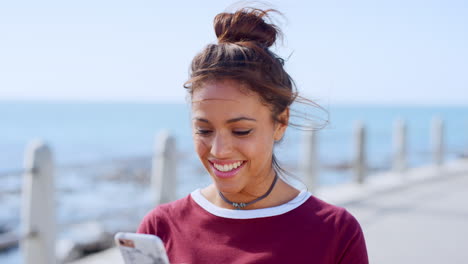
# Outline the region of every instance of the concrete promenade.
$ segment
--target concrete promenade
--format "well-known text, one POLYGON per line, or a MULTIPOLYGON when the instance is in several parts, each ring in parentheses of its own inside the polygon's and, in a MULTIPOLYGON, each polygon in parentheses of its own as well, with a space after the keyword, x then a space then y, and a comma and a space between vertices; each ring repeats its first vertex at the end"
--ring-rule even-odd
MULTIPOLYGON (((370 263, 380 264, 453 263, 468 263, 468 160, 451 162, 442 168, 428 167, 410 170, 403 174, 386 173, 369 177, 363 185, 351 184, 319 189, 315 195, 328 202, 344 207, 354 215, 361 224, 366 240, 370 263)), ((75 262, 77 264, 123 263, 119 252, 113 248, 103 252, 92 255, 75 262)))
POLYGON ((391 191, 370 197, 366 199, 348 203, 344 205, 360 222, 364 232, 368 249, 370 263, 383 264, 414 264, 418 263, 431 264, 448 263, 452 264, 461 263, 468 263, 468 171, 464 169, 457 171, 441 171, 441 174, 408 187, 395 188, 391 191))

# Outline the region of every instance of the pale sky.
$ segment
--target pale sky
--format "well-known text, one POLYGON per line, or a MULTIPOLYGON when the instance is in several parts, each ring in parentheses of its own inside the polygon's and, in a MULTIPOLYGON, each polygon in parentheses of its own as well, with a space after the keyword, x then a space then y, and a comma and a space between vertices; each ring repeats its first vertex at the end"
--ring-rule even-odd
MULTIPOLYGON (((185 90, 182 86, 188 75, 188 67, 192 57, 207 44, 215 42, 212 20, 216 14, 222 12, 235 1, 219 0, 201 1, 117 1, 113 0, 23 1, 0 1, 0 100, 134 101, 155 102, 185 102, 185 90)), ((468 105, 468 0, 367 0, 287 1, 270 1, 273 7, 284 13, 286 20, 279 18, 286 40, 275 50, 283 57, 290 57, 285 66, 303 94, 324 104, 344 103, 397 104, 449 104, 468 105)))

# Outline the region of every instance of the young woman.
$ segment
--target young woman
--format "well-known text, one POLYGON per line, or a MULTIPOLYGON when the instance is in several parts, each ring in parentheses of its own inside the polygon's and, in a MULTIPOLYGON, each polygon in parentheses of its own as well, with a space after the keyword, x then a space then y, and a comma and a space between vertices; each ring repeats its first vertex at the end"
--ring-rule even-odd
POLYGON ((185 85, 191 97, 193 133, 196 152, 214 183, 203 189, 196 190, 186 197, 168 204, 160 205, 150 212, 141 222, 138 232, 157 235, 164 241, 171 263, 352 263, 361 264, 368 263, 365 241, 359 224, 353 216, 344 209, 327 203, 313 196, 305 190, 297 190, 284 180, 273 152, 274 143, 281 140, 289 123, 289 107, 298 97, 292 80, 283 67, 283 60, 269 50, 279 33, 279 29, 265 19, 271 10, 241 9, 234 13, 222 13, 215 16, 214 27, 219 43, 209 45, 193 59, 190 79, 185 85))

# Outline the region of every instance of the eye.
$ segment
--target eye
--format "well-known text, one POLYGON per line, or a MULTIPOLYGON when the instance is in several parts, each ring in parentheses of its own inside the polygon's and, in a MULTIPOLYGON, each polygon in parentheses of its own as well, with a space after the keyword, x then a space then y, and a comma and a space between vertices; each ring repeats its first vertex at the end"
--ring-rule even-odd
POLYGON ((213 132, 211 130, 201 129, 197 129, 196 132, 196 134, 203 135, 201 136, 205 135, 205 136, 210 134, 211 133, 213 132))
POLYGON ((245 136, 249 134, 251 134, 249 133, 253 130, 251 129, 249 130, 241 130, 233 131, 234 134, 240 136, 245 136))

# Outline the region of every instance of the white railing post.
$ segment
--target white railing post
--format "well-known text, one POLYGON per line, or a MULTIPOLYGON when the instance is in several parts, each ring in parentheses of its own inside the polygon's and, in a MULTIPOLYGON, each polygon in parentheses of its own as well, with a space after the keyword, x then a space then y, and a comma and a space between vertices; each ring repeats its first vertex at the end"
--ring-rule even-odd
POLYGON ((156 140, 155 151, 152 164, 152 169, 151 186, 154 193, 154 198, 155 204, 160 204, 169 202, 175 200, 177 196, 176 195, 177 178, 176 173, 176 143, 175 138, 171 136, 168 132, 162 132, 157 135, 156 140))
POLYGON ((313 130, 309 131, 305 131, 303 135, 303 139, 301 149, 302 147, 301 153, 300 168, 302 177, 307 187, 310 192, 314 191, 318 186, 318 168, 317 143, 316 136, 317 132, 313 130))
POLYGON ((434 117, 432 121, 431 131, 432 155, 433 163, 438 166, 442 165, 444 158, 444 124, 442 119, 438 117, 434 117))
POLYGON ((394 149, 393 164, 393 170, 398 172, 402 172, 406 170, 407 166, 406 162, 407 150, 407 129, 405 121, 401 119, 395 120, 394 128, 394 132, 393 145, 394 149))
POLYGON ((25 264, 51 264, 56 262, 55 249, 56 230, 55 229, 55 192, 53 159, 51 151, 47 145, 40 141, 33 141, 28 146, 25 155, 24 165, 25 169, 23 177, 21 219, 21 230, 24 234, 20 242, 20 246, 25 264))
POLYGON ((360 121, 355 123, 354 140, 354 160, 353 165, 355 182, 362 184, 366 175, 367 166, 366 163, 366 135, 365 128, 364 124, 360 121))

